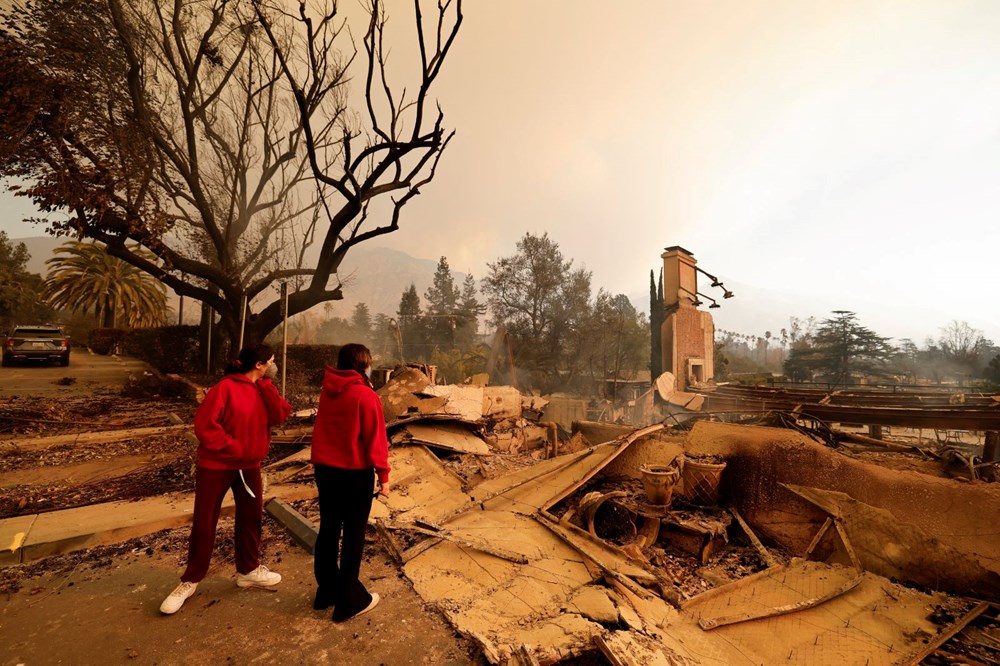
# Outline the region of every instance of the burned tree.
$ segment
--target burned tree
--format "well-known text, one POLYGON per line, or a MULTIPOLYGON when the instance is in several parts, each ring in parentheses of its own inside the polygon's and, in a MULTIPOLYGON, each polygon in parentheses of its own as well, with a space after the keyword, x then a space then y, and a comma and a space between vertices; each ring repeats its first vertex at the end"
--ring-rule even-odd
POLYGON ((363 14, 360 47, 354 43, 347 19, 332 2, 319 14, 298 2, 295 14, 284 11, 284 3, 249 0, 107 0, 107 4, 51 0, 5 16, 0 61, 13 74, 0 91, 4 108, 0 173, 27 182, 21 193, 32 198, 41 210, 67 212, 68 218, 48 222, 53 232, 93 238, 105 244, 108 252, 157 277, 179 294, 205 302, 220 315, 231 342, 236 342, 247 302, 246 336, 262 339, 282 318, 277 283, 288 282, 290 315, 343 296, 337 270, 352 246, 398 229, 401 209, 430 181, 451 135, 444 128, 442 114, 429 95, 462 22, 461 0, 439 4, 428 26, 417 1, 411 26, 420 64, 416 81, 396 92, 387 70, 386 16, 381 3, 374 0, 363 14), (136 244, 152 252, 153 259, 131 250, 136 244), (363 91, 348 88, 354 78, 364 81, 363 91))

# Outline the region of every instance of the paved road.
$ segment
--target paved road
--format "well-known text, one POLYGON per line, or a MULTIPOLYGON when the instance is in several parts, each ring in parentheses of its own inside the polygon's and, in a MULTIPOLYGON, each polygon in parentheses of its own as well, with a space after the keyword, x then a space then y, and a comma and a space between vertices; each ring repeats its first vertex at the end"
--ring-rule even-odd
POLYGON ((0 367, 0 397, 19 395, 67 396, 84 394, 97 386, 106 387, 123 385, 131 375, 140 375, 149 368, 144 362, 132 358, 95 355, 85 348, 75 348, 71 354, 70 366, 66 367, 38 362, 21 363, 12 367, 0 367), (71 385, 63 385, 58 382, 68 377, 76 380, 71 385))

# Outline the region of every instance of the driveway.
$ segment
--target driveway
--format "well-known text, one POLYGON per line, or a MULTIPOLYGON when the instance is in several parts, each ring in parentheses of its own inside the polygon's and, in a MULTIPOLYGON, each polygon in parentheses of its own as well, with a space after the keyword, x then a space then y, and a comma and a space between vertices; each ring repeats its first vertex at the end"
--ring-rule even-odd
POLYGON ((11 367, 0 368, 0 397, 38 395, 49 397, 63 395, 69 396, 86 394, 96 386, 106 387, 123 386, 131 375, 140 375, 150 369, 147 364, 134 358, 96 355, 85 348, 74 348, 71 354, 70 365, 66 367, 37 362, 23 362, 11 367))

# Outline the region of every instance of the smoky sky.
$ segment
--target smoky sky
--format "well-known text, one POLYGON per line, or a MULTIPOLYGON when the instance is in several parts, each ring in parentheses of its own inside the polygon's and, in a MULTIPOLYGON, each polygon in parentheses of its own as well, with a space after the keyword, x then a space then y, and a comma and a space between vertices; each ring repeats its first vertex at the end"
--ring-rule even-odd
MULTIPOLYGON (((716 0, 613 3, 579 0, 466 2, 464 26, 434 93, 457 135, 442 159, 436 179, 406 208, 399 233, 374 241, 424 258, 447 256, 453 268, 483 277, 487 262, 510 253, 524 232, 548 232, 574 264, 593 270, 593 286, 641 297, 664 246, 681 245, 691 250, 704 268, 741 287, 740 305, 713 310, 720 327, 757 333, 786 326, 788 315, 824 317, 833 308, 857 310, 865 323, 885 335, 923 339, 953 319, 964 320, 1000 341, 1000 312, 993 301, 1000 201, 1000 2, 953 0, 778 1, 716 0)), ((17 237, 39 233, 13 220, 26 210, 4 197, 1 227, 17 237)), ((408 11, 402 2, 389 13, 408 11)))

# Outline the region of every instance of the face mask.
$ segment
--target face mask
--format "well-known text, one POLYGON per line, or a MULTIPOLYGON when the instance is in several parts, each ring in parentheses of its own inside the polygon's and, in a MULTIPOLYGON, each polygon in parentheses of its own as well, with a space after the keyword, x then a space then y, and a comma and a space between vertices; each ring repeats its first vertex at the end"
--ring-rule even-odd
POLYGON ((370 379, 372 371, 372 369, 370 366, 366 368, 365 373, 366 378, 370 379))
POLYGON ((274 380, 277 376, 278 372, 278 367, 277 363, 271 363, 264 372, 264 377, 274 380))

